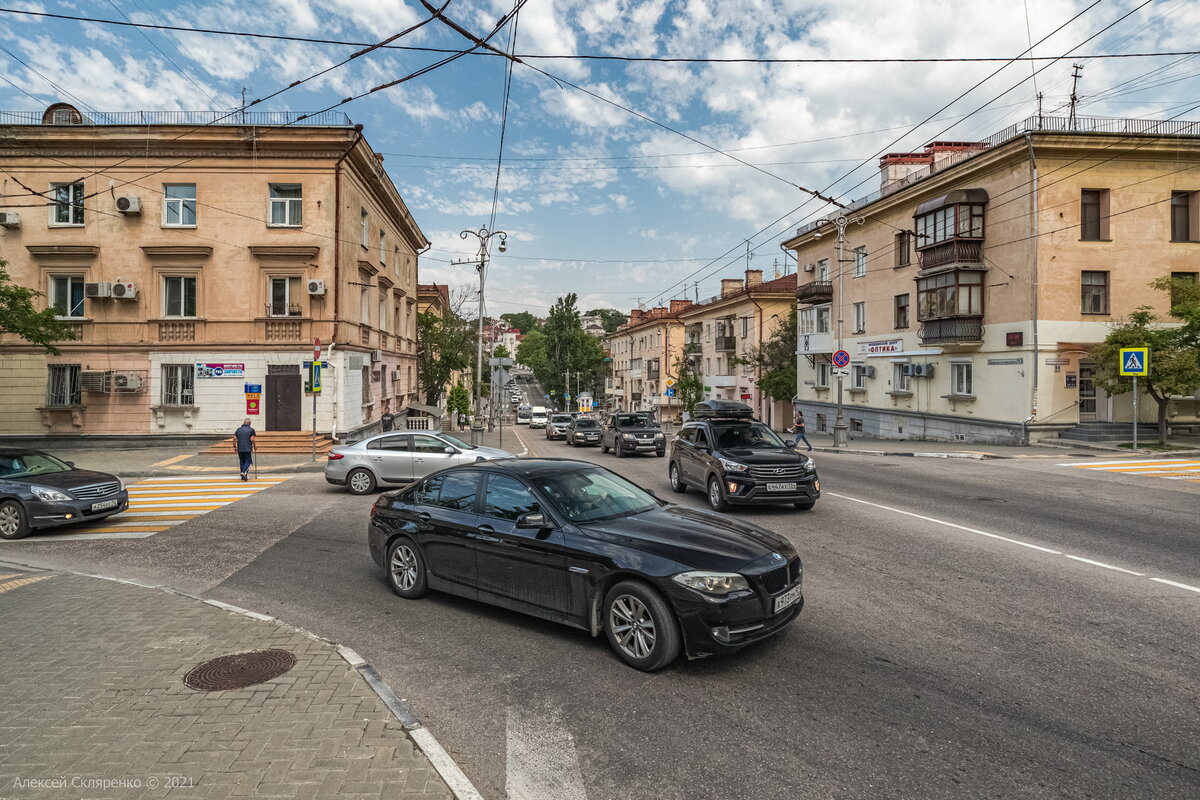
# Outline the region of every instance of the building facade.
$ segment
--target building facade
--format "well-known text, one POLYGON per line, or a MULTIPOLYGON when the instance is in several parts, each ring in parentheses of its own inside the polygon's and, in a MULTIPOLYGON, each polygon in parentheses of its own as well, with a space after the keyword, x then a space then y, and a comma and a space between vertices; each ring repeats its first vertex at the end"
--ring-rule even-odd
POLYGON ((164 112, 112 114, 92 121, 61 103, 41 115, 0 111, 0 254, 15 282, 46 294, 41 301, 73 326, 77 339, 60 343, 55 357, 10 336, 0 342, 0 432, 7 434, 225 434, 249 415, 261 431, 310 430, 340 433, 378 418, 385 403, 395 412, 416 398, 417 257, 429 244, 361 132, 341 114, 306 118, 284 113, 181 115, 164 112), (322 347, 318 393, 309 382, 316 340, 322 347))
MULTIPOLYGON (((1080 422, 1129 422, 1132 414, 1131 396, 1107 397, 1093 382, 1096 366, 1088 351, 1107 336, 1110 324, 1147 305, 1166 318, 1169 297, 1148 285, 1164 275, 1195 280, 1200 268, 1200 124, 1081 118, 1074 120, 1033 118, 981 142, 935 142, 919 153, 890 154, 881 159, 881 190, 844 211, 844 238, 839 248, 838 224, 824 220, 808 224, 783 243, 801 266, 798 301, 797 405, 805 411, 811 430, 832 430, 838 404, 838 374, 831 355, 840 348, 851 356, 844 374, 842 404, 850 432, 885 438, 1018 443, 1051 436, 1080 422)), ((1169 415, 1177 424, 1197 421, 1196 398, 1173 399, 1169 415)), ((1154 403, 1142 403, 1143 421, 1154 420, 1154 403)))
POLYGON ((680 315, 693 305, 686 300, 671 300, 669 306, 646 310, 636 309, 631 312, 629 322, 603 338, 611 360, 611 374, 606 380, 606 400, 612 410, 654 412, 660 420, 673 419, 681 413, 682 405, 667 381, 674 379, 676 366, 683 356, 684 332, 680 315))

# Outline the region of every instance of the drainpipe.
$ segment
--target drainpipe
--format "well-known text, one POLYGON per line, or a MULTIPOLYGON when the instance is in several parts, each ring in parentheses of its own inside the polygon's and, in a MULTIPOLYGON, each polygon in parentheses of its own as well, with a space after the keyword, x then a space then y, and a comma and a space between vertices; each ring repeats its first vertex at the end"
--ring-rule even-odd
MULTIPOLYGON (((338 393, 337 378, 338 370, 335 369, 330 373, 333 378, 332 397, 332 412, 331 439, 336 442, 337 438, 338 416, 338 393)), ((332 362, 332 357, 336 342, 332 342, 328 345, 326 358, 332 362)))
POLYGON ((1038 209, 1038 167, 1032 141, 1031 133, 1027 131, 1025 134, 1032 170, 1030 219, 1032 224, 1031 239, 1033 246, 1031 265, 1031 295, 1030 299, 1032 331, 1032 376, 1030 414, 1022 423, 1022 440, 1025 445, 1030 444, 1027 425, 1036 418, 1038 406, 1040 350, 1039 346, 1038 265, 1039 232, 1038 209))
POLYGON ((341 283, 340 279, 341 209, 340 195, 341 175, 340 170, 343 162, 363 139, 362 131, 364 125, 358 124, 354 126, 356 136, 354 140, 335 163, 335 206, 333 248, 334 274, 333 289, 333 328, 331 338, 331 344, 337 341, 339 329, 340 307, 340 291, 341 283))

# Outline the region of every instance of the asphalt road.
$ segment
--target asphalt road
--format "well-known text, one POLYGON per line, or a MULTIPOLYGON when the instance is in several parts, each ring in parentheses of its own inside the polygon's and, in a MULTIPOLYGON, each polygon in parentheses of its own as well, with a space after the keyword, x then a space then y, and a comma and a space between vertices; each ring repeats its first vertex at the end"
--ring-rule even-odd
MULTIPOLYGON (((213 597, 274 615, 349 645, 375 664, 488 798, 882 798, 1193 798, 1200 795, 1200 705, 1198 701, 1200 593, 1164 581, 1200 586, 1200 483, 1070 470, 1050 460, 977 461, 832 455, 817 459, 825 495, 814 510, 752 509, 736 512, 791 539, 805 560, 807 605, 797 624, 780 636, 731 657, 683 663, 651 676, 628 669, 588 634, 443 595, 410 602, 393 596, 366 553, 365 518, 371 499, 351 497, 312 474, 301 477, 148 540, 10 545, 1 554, 202 588, 213 597), (240 547, 213 549, 240 535, 240 547)), ((673 495, 666 480, 666 460, 650 456, 618 460, 595 449, 574 449, 520 429, 536 454, 593 459, 668 497, 700 507, 700 494, 673 495)))

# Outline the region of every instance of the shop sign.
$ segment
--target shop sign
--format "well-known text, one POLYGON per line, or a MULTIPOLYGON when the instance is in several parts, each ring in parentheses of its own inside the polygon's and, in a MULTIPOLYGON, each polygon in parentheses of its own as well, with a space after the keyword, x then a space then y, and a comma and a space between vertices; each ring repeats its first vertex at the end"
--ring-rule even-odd
POLYGON ((197 376, 203 378, 245 378, 245 365, 242 363, 196 363, 197 376))
POLYGON ((857 354, 868 354, 900 352, 903 348, 902 340, 882 340, 878 341, 861 342, 857 344, 857 354))

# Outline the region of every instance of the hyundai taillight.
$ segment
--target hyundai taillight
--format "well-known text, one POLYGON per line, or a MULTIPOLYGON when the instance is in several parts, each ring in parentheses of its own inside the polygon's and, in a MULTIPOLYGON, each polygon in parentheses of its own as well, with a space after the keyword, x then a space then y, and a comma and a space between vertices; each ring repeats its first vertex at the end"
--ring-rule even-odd
POLYGON ((328 455, 328 460, 331 461, 343 459, 344 455, 340 453, 330 452, 328 455))

